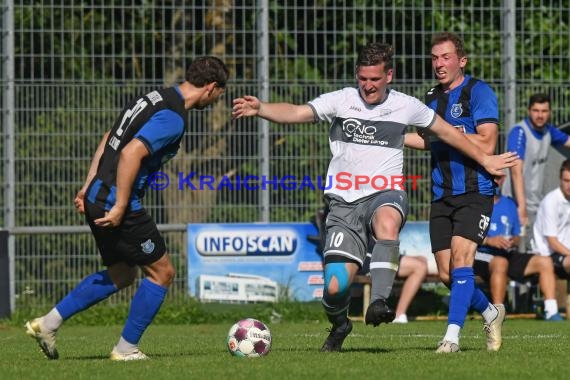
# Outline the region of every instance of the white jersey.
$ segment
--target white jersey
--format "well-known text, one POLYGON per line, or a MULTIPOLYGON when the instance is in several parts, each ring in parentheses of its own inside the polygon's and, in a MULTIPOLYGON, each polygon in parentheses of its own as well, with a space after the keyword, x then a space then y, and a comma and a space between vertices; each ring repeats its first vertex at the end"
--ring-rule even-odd
POLYGON ((549 256, 553 251, 549 247, 546 236, 556 237, 562 245, 570 248, 570 201, 565 198, 560 188, 557 188, 547 194, 540 203, 537 214, 536 220, 534 226, 534 232, 532 246, 533 252, 545 256, 549 256))
POLYGON ((367 104, 361 97, 357 88, 349 87, 337 91, 323 94, 308 103, 313 110, 316 121, 326 121, 330 123, 329 141, 332 155, 327 174, 327 183, 325 194, 334 194, 341 197, 347 202, 352 202, 384 189, 402 190, 403 166, 403 150, 404 136, 408 125, 429 129, 435 120, 435 113, 418 99, 390 89, 383 103, 372 105, 367 104))

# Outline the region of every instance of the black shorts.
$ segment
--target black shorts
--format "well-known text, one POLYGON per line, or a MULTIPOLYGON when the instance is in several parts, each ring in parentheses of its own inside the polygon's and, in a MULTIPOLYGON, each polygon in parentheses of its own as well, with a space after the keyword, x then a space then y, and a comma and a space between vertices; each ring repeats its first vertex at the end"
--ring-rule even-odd
POLYGON ((119 262, 124 262, 131 266, 140 265, 147 265, 157 261, 166 253, 165 243, 154 222, 144 209, 139 211, 126 213, 120 226, 115 228, 105 228, 94 225, 94 220, 103 217, 105 212, 102 208, 86 201, 85 204, 85 214, 86 220, 90 227, 94 237, 104 265, 109 266, 119 262))
MULTIPOLYGON (((518 282, 524 282, 529 279, 530 279, 535 275, 525 276, 524 274, 525 270, 533 256, 532 254, 528 254, 515 252, 502 257, 508 258, 508 270, 507 274, 509 278, 518 282)), ((473 266, 475 275, 482 277, 485 281, 489 281, 490 275, 489 266, 489 262, 484 260, 479 260, 478 257, 479 253, 477 253, 473 266)))
POLYGON ((487 233, 493 208, 493 197, 483 195, 476 193, 461 194, 463 195, 445 197, 431 204, 429 228, 432 252, 436 252, 447 249, 450 249, 452 236, 460 236, 470 240, 480 245, 485 237, 487 233))
POLYGON ((563 255, 555 252, 551 254, 551 258, 553 262, 554 268, 555 273, 559 279, 570 279, 570 273, 566 272, 566 271, 563 265, 563 262, 566 256, 563 255))

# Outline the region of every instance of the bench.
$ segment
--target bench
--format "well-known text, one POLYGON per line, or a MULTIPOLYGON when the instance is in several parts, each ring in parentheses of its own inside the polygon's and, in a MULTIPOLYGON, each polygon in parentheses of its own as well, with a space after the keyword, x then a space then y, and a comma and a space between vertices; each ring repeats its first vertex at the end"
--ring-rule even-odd
MULTIPOLYGON (((515 283, 513 287, 512 280, 507 287, 507 291, 505 303, 509 305, 512 312, 519 313, 527 313, 532 312, 533 314, 538 311, 532 309, 532 304, 538 300, 542 303, 542 296, 538 288, 538 284, 529 285, 524 283, 515 283), (526 295, 519 293, 521 288, 526 295), (518 304, 523 301, 523 305, 518 304)), ((570 282, 565 280, 556 279, 556 294, 559 309, 566 309, 566 316, 570 309, 570 282)), ((365 316, 370 301, 371 279, 369 275, 355 275, 353 283, 362 285, 362 316, 365 316)), ((437 274, 428 274, 423 283, 436 283, 440 282, 439 278, 437 274)), ((478 276, 476 280, 479 285, 483 285, 486 283, 478 276)), ((399 282, 403 283, 403 279, 396 279, 395 283, 399 282)), ((544 307, 541 303, 540 308, 544 307)))
MULTIPOLYGON (((353 282, 353 284, 360 284, 363 286, 362 293, 362 312, 363 318, 366 314, 366 313, 370 300, 371 280, 370 276, 366 275, 355 275, 353 282)), ((424 280, 424 283, 435 283, 440 282, 438 274, 432 274, 428 273, 428 274, 424 280)), ((396 279, 396 281, 404 281, 396 279)))

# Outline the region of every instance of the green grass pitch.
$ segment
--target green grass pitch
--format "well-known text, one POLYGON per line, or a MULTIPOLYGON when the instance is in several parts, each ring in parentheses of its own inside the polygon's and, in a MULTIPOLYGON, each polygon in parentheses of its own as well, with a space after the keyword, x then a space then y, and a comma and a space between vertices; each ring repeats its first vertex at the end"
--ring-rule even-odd
POLYGON ((233 357, 226 351, 225 342, 229 324, 167 325, 152 325, 141 341, 141 349, 152 359, 147 361, 119 363, 111 362, 107 358, 121 331, 121 327, 63 326, 58 334, 59 361, 49 361, 45 359, 32 339, 25 335, 23 327, 0 326, 0 378, 5 379, 268 379, 368 379, 373 380, 396 379, 550 379, 568 379, 567 364, 570 357, 570 321, 552 323, 534 320, 506 320, 503 329, 503 347, 499 353, 488 353, 485 348, 485 337, 480 320, 468 320, 462 334, 460 354, 434 354, 437 343, 443 335, 446 325, 445 321, 417 321, 404 325, 386 324, 373 328, 355 320, 353 333, 346 339, 343 353, 320 353, 319 349, 327 334, 327 324, 320 322, 268 324, 272 333, 273 343, 271 352, 265 358, 247 359, 233 357))

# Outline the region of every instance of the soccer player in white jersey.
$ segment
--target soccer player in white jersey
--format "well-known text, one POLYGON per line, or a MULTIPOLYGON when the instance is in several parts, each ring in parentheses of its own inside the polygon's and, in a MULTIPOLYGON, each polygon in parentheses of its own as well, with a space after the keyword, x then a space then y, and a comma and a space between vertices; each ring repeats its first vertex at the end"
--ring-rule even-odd
POLYGON ((321 95, 307 104, 273 103, 263 102, 253 96, 245 96, 233 100, 233 118, 257 116, 279 124, 304 123, 326 121, 330 125, 329 140, 332 157, 328 169, 327 178, 333 178, 325 191, 325 197, 330 207, 326 228, 323 307, 332 326, 321 352, 340 351, 344 340, 352 330, 352 324, 347 315, 350 299, 350 289, 354 276, 362 265, 366 254, 368 238, 376 240, 372 252, 370 268, 372 284, 370 304, 365 317, 366 324, 376 325, 393 322, 394 312, 386 303, 398 268, 399 248, 399 233, 405 222, 408 209, 407 196, 402 185, 403 171, 403 150, 404 134, 408 125, 429 129, 447 143, 456 147, 485 167, 491 174, 502 175, 501 169, 512 166, 517 156, 509 153, 498 156, 488 156, 468 141, 463 134, 452 127, 416 98, 387 88, 393 78, 393 49, 389 44, 369 43, 359 52, 355 70, 357 86, 345 88, 321 95))
POLYGON ((560 278, 565 279, 570 279, 570 160, 568 159, 562 163, 560 170, 560 186, 547 194, 541 202, 540 202, 534 226, 533 242, 532 246, 535 253, 552 258, 556 275, 560 278))

